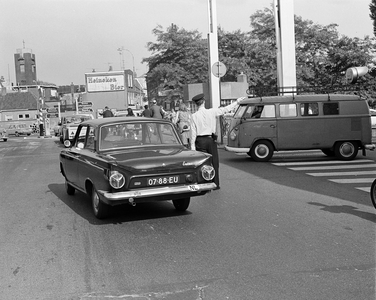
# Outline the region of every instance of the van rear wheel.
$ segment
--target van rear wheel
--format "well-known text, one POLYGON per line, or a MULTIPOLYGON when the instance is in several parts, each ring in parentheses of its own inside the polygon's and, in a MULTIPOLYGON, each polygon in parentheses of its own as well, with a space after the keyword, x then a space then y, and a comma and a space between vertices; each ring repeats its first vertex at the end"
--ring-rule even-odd
POLYGON ((343 160, 352 160, 357 156, 358 152, 358 144, 355 142, 349 141, 345 141, 343 142, 337 142, 335 145, 334 149, 335 155, 338 159, 343 160))
POLYGON ((271 142, 266 140, 261 140, 254 143, 251 149, 247 154, 252 157, 252 159, 258 162, 266 162, 270 160, 273 155, 274 151, 274 148, 271 142))

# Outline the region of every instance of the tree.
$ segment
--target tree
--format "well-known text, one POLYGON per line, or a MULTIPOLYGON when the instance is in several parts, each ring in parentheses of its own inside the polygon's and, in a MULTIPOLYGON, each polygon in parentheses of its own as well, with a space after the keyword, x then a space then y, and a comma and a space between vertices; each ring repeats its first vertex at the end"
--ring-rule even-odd
POLYGON ((369 7, 370 7, 370 17, 372 21, 373 19, 373 30, 375 37, 376 35, 376 0, 371 0, 371 3, 369 7))
MULTIPOLYGON (((365 37, 364 39, 352 38, 339 34, 337 30, 338 24, 321 25, 309 20, 303 20, 300 16, 295 16, 296 66, 297 86, 321 86, 328 87, 345 84, 345 71, 351 67, 368 65, 376 62, 375 38, 365 37)), ((167 98, 171 98, 177 94, 182 97, 183 85, 190 83, 200 83, 208 81, 208 49, 207 42, 198 31, 188 31, 173 24, 165 30, 159 25, 153 31, 158 41, 147 43, 148 50, 152 52, 152 56, 143 60, 149 64, 149 71, 147 75, 149 93, 152 98, 162 91, 167 98)), ((276 44, 274 10, 265 7, 263 10, 259 10, 250 16, 250 32, 242 32, 238 30, 232 32, 227 32, 222 28, 218 28, 218 36, 219 58, 227 67, 227 72, 221 81, 235 81, 238 74, 244 72, 247 76, 250 87, 259 90, 266 87, 268 90, 277 88, 276 44)), ((374 78, 368 74, 362 78, 360 82, 368 82, 374 78)), ((374 4, 376 0, 372 0, 374 4)))
POLYGON ((147 45, 148 50, 154 54, 151 57, 142 59, 149 64, 149 71, 147 75, 148 88, 151 97, 156 97, 160 91, 174 91, 174 93, 166 93, 167 98, 171 98, 173 94, 182 96, 183 92, 183 85, 190 83, 199 83, 207 81, 208 74, 207 57, 207 41, 203 40, 201 34, 196 30, 192 31, 188 31, 184 29, 179 29, 178 25, 173 24, 165 30, 159 25, 153 30, 153 34, 157 37, 157 43, 149 42, 147 45))

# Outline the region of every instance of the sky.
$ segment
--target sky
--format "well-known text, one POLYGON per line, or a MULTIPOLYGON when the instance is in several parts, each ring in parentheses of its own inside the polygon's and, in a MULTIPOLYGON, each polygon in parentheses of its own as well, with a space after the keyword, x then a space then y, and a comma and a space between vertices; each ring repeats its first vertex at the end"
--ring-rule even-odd
MULTIPOLYGON (((93 70, 105 72, 112 66, 113 70, 134 69, 139 77, 148 71, 146 64, 142 64, 142 59, 153 55, 147 49, 147 42, 156 42, 156 38, 151 31, 160 24, 164 30, 172 24, 187 30, 198 30, 205 39, 209 29, 208 14, 208 0, 35 0, 31 1, 19 0, 0 0, 0 74, 8 82, 15 82, 15 74, 14 53, 23 48, 32 50, 36 57, 37 79, 58 85, 85 84, 85 74, 93 70), (128 49, 119 53, 118 48, 128 49)), ((294 14, 321 25, 338 24, 339 33, 346 36, 363 38, 367 35, 373 36, 373 26, 369 9, 370 0, 294 0, 294 14)), ((258 10, 271 7, 273 0, 216 0, 218 25, 228 32, 239 30, 245 32, 250 31, 250 16, 258 10)))

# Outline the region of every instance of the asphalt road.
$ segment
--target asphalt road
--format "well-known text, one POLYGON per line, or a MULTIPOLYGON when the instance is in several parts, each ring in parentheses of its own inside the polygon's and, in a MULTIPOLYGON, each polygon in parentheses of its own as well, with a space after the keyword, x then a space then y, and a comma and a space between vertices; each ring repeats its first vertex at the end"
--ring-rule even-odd
POLYGON ((177 213, 169 202, 117 207, 112 210, 112 217, 102 221, 95 219, 91 213, 89 200, 81 192, 69 197, 65 192, 63 178, 59 172, 58 155, 61 146, 55 138, 11 138, 6 142, 0 142, 0 198, 2 206, 0 213, 0 299, 175 299, 193 300, 200 299, 255 299, 260 300, 289 299, 350 299, 375 299, 375 233, 376 211, 371 204, 368 192, 363 188, 371 185, 367 180, 349 180, 370 177, 362 175, 330 176, 312 176, 313 173, 368 170, 376 172, 373 155, 364 161, 361 155, 356 162, 343 164, 346 169, 337 169, 341 164, 329 160, 319 152, 297 152, 275 156, 270 163, 256 163, 246 156, 239 156, 220 150, 221 190, 193 199, 187 213, 177 213), (348 181, 332 181, 338 178, 348 181), (322 167, 318 171, 311 167, 322 167))

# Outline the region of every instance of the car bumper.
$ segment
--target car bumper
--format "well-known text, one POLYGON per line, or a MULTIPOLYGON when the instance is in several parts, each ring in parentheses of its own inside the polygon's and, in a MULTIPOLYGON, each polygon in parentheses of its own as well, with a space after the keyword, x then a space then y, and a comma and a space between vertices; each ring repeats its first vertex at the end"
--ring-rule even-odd
POLYGON ((229 152, 240 153, 248 153, 250 150, 250 148, 241 148, 233 147, 225 146, 225 150, 229 152))
POLYGON ((178 186, 160 187, 120 192, 113 193, 106 191, 102 190, 98 190, 99 197, 105 202, 109 204, 117 204, 117 202, 124 203, 133 203, 150 201, 152 199, 157 201, 160 200, 164 200, 165 197, 171 196, 171 199, 183 198, 185 193, 187 197, 188 196, 199 196, 200 194, 204 194, 216 188, 216 183, 204 183, 202 184, 197 184, 178 186))

